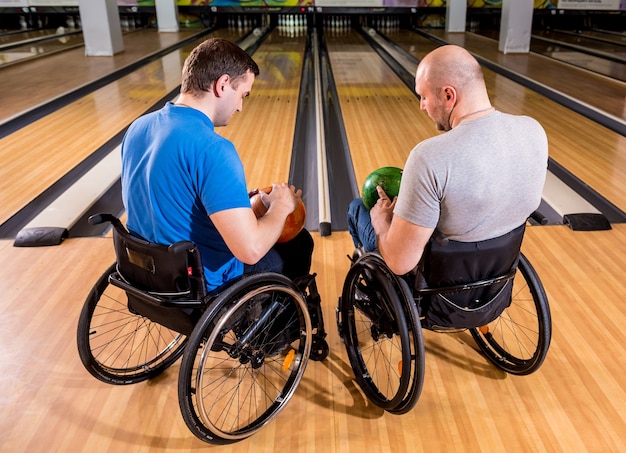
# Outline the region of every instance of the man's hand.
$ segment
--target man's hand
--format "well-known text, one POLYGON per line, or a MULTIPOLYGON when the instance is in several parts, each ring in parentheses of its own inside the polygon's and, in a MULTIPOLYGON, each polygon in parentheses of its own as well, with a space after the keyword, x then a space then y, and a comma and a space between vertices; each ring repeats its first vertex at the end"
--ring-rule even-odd
POLYGON ((379 198, 370 211, 370 214, 372 225, 377 235, 384 235, 390 227, 393 215, 393 210, 397 200, 396 196, 392 201, 390 199, 381 186, 377 186, 377 190, 379 198))
POLYGON ((402 275, 412 270, 419 263, 425 247, 435 228, 427 228, 412 223, 399 216, 395 218, 392 225, 393 211, 397 201, 397 196, 391 201, 379 185, 377 190, 380 197, 370 212, 373 227, 376 233, 379 252, 391 270, 398 275, 402 275))
POLYGON ((283 182, 282 184, 272 184, 272 190, 264 199, 268 206, 267 212, 258 219, 252 208, 236 208, 219 211, 210 216, 218 231, 235 257, 247 264, 254 264, 264 256, 276 242, 282 232, 287 216, 295 210, 302 192, 283 182))
POLYGON ((302 196, 302 189, 296 190, 294 185, 289 186, 285 183, 279 184, 272 184, 272 189, 264 201, 269 207, 269 209, 280 210, 284 209, 288 214, 294 211, 298 203, 298 199, 302 196))

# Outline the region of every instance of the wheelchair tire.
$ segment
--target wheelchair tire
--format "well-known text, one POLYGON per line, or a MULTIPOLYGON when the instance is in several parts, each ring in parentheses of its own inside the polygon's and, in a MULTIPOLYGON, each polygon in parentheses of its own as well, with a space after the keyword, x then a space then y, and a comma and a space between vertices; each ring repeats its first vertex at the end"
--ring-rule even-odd
POLYGON ((178 388, 180 409, 187 425, 195 436, 210 444, 228 444, 242 440, 257 432, 276 417, 289 401, 302 377, 311 352, 312 336, 311 320, 303 294, 286 276, 265 272, 244 276, 220 293, 201 317, 190 336, 181 366, 178 388))
POLYGON ((328 357, 329 353, 329 345, 325 339, 317 335, 313 335, 312 346, 310 356, 311 360, 320 361, 324 360, 328 357))
POLYGON ((142 316, 130 312, 125 292, 109 283, 108 277, 117 270, 114 263, 98 280, 91 290, 84 304, 79 318, 77 330, 77 345, 80 358, 86 369, 95 377, 104 382, 118 385, 133 384, 159 375, 182 355, 187 339, 179 333, 157 324, 142 316))
POLYGON ((340 320, 338 324, 357 383, 371 402, 391 413, 398 414, 406 413, 414 407, 420 397, 424 376, 424 349, 422 331, 416 307, 406 282, 391 272, 382 259, 376 254, 366 254, 355 262, 348 272, 344 285, 339 305, 340 320))
POLYGON ((509 373, 516 375, 527 375, 537 370, 543 362, 548 352, 552 334, 551 316, 547 297, 542 284, 535 270, 525 256, 521 254, 517 272, 514 280, 512 300, 510 306, 495 320, 486 326, 470 329, 471 334, 481 350, 496 366, 509 373))

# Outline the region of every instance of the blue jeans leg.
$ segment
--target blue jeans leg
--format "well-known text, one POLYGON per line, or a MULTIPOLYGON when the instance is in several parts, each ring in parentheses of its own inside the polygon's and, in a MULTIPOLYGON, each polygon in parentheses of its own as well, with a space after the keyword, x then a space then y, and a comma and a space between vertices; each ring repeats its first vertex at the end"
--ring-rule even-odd
POLYGON ((281 273, 283 272, 284 264, 282 258, 276 249, 272 248, 260 261, 253 265, 244 264, 244 273, 259 272, 274 272, 281 273))
POLYGON ((269 251, 259 262, 253 265, 244 264, 244 273, 257 272, 261 271, 282 273, 291 279, 308 275, 311 267, 314 242, 312 237, 308 230, 304 229, 294 238, 290 241, 284 243, 276 244, 269 251))
POLYGON ((348 208, 348 217, 347 221, 349 230, 356 248, 362 246, 367 252, 372 251, 377 249, 376 235, 371 223, 369 212, 364 205, 361 198, 355 198, 350 204, 348 208))

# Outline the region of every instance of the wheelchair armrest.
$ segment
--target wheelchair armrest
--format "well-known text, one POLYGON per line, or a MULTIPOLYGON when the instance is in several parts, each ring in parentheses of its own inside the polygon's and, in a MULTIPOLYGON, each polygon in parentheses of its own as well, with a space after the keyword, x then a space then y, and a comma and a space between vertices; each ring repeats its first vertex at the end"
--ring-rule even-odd
MULTIPOLYGON (((95 214, 89 217, 88 221, 91 225, 95 225, 100 224, 105 222, 109 222, 117 227, 121 227, 121 223, 118 218, 111 214, 105 213, 101 213, 99 214, 95 214)), ((192 250, 195 246, 192 242, 188 241, 180 241, 169 246, 169 253, 174 254, 181 252, 185 250, 192 250)))
POLYGON ((109 222, 113 223, 117 218, 110 214, 94 214, 88 218, 88 223, 89 221, 90 225, 95 225, 103 223, 108 221, 109 222))
POLYGON ((100 224, 105 222, 109 222, 120 234, 128 234, 128 233, 124 226, 118 218, 111 214, 105 213, 101 213, 99 214, 95 214, 89 217, 88 221, 91 225, 95 225, 100 224))
POLYGON ((180 241, 170 245, 168 248, 169 253, 172 254, 176 254, 183 251, 191 251, 196 246, 190 241, 180 241))
POLYGON ((153 293, 141 290, 124 281, 117 273, 109 275, 108 279, 109 283, 127 292, 127 294, 132 295, 155 305, 166 307, 191 308, 200 308, 204 306, 205 300, 187 299, 182 298, 169 300, 167 297, 159 297, 158 293, 153 293))

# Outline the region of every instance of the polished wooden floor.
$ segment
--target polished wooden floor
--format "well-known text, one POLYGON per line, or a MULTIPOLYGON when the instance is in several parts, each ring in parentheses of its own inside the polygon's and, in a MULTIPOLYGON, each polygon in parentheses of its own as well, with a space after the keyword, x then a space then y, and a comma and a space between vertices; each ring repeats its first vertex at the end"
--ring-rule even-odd
MULTIPOLYGON (((114 259, 110 238, 72 238, 55 247, 15 248, 10 240, 0 240, 0 393, 0 450, 10 452, 89 452, 230 451, 411 452, 415 451, 554 452, 614 452, 626 450, 626 383, 623 379, 626 337, 626 224, 617 224, 609 231, 575 232, 564 226, 529 227, 523 249, 542 279, 550 301, 554 329, 551 349, 543 366, 533 375, 518 378, 496 370, 477 350, 469 334, 445 335, 425 332, 426 370, 423 394, 415 410, 398 417, 371 406, 356 385, 335 326, 334 312, 348 266, 352 245, 346 232, 337 231, 323 238, 316 233, 313 271, 317 272, 331 354, 325 362, 311 362, 290 404, 269 426, 251 438, 231 446, 210 447, 189 433, 177 408, 177 364, 153 381, 126 387, 111 386, 98 382, 82 368, 75 346, 76 322, 85 297, 94 281, 114 259)), ((80 113, 61 112, 32 124, 29 134, 19 131, 0 141, 0 154, 10 142, 12 152, 2 155, 0 222, 47 187, 46 172, 56 180, 145 109, 179 83, 180 53, 128 78, 112 90, 67 107, 90 116, 82 123, 80 113), (33 155, 23 160, 20 154, 32 149, 33 155)), ((414 143, 436 132, 414 97, 358 35, 334 33, 326 37, 358 182, 373 168, 384 165, 402 165, 414 143)), ((254 55, 262 71, 251 96, 229 126, 218 131, 234 141, 241 153, 251 187, 287 178, 305 37, 273 33, 254 55)), ((624 180, 624 137, 618 137, 496 75, 486 73, 490 92, 498 109, 537 116, 549 133, 551 155, 625 210, 626 196, 619 183, 624 180)), ((426 44, 413 37, 418 52, 428 52, 426 44)), ((409 38, 400 32, 398 42, 409 38)))
POLYGON ((110 386, 93 379, 81 365, 75 347, 76 321, 89 287, 113 259, 110 241, 105 238, 69 239, 60 247, 14 249, 10 241, 0 241, 0 254, 5 262, 0 270, 0 341, 3 346, 0 356, 0 439, 3 452, 169 452, 173 451, 276 452, 413 452, 417 451, 518 452, 618 452, 626 449, 626 382, 624 376, 626 333, 626 280, 623 273, 626 262, 626 225, 618 225, 614 230, 589 233, 574 232, 563 226, 529 227, 523 248, 545 285, 550 302, 554 328, 551 349, 543 366, 534 374, 518 378, 497 370, 477 351, 469 334, 448 335, 425 332, 426 369, 423 393, 415 409, 402 416, 391 415, 371 406, 357 387, 334 323, 334 310, 348 265, 349 239, 344 231, 321 238, 317 234, 313 268, 318 274, 331 354, 324 362, 310 362, 303 379, 288 407, 266 428, 253 437, 231 446, 211 447, 190 435, 179 412, 177 397, 177 363, 156 380, 127 387, 110 386))

